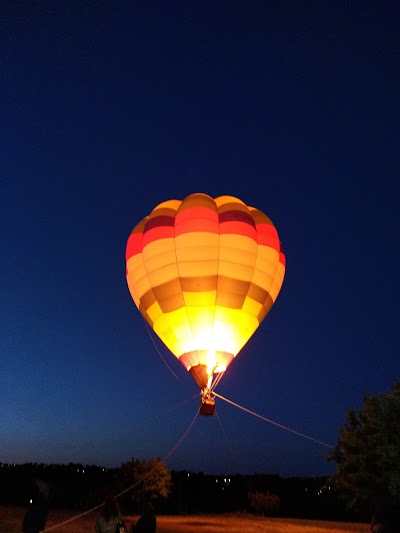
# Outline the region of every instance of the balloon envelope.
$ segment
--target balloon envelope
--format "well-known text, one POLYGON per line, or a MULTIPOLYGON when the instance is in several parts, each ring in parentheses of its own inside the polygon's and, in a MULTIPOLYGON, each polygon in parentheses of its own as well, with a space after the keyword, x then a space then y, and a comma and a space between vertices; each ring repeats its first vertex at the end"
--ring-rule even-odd
POLYGON ((192 375, 201 389, 209 387, 213 374, 223 372, 256 330, 275 302, 283 282, 285 270, 285 257, 276 229, 270 219, 260 211, 231 196, 221 196, 214 199, 206 194, 195 193, 182 200, 172 200, 159 204, 151 213, 135 226, 128 240, 126 250, 126 271, 128 287, 136 306, 153 330, 192 375))

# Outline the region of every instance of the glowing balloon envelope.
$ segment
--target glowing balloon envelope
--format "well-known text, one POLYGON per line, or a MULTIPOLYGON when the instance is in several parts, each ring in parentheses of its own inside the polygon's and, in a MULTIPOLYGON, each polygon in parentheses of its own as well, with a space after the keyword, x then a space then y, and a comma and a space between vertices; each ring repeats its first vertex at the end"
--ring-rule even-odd
POLYGON ((221 196, 214 199, 206 194, 192 194, 182 201, 172 200, 159 204, 150 214, 135 226, 128 240, 126 250, 126 272, 128 286, 132 297, 140 312, 158 336, 191 374, 204 394, 211 390, 213 375, 224 371, 253 334, 272 307, 282 286, 285 270, 285 257, 276 229, 270 219, 258 209, 248 206, 234 196, 221 196))

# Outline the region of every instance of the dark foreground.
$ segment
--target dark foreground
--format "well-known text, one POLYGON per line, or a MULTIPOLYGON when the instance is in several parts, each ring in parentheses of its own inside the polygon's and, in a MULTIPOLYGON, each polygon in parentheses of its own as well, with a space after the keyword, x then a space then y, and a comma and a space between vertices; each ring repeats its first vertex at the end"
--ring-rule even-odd
MULTIPOLYGON (((370 527, 366 524, 306 520, 300 519, 287 519, 260 517, 244 514, 235 514, 233 515, 162 516, 157 516, 157 533, 284 533, 368 533, 370 527)), ((50 509, 46 531, 53 531, 57 533, 94 533, 94 523, 97 515, 96 511, 83 516, 73 512, 64 510, 56 510, 50 509), (69 521, 72 517, 75 520, 69 521)), ((22 507, 10 506, 0 506, 0 533, 21 533, 21 523, 26 509, 22 507)), ((137 517, 126 516, 126 523, 128 527, 137 520, 137 517)))

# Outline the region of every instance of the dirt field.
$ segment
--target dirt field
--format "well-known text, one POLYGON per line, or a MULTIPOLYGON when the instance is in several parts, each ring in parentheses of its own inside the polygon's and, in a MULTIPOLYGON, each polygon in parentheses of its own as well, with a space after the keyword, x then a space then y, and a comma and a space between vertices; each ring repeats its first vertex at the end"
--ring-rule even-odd
MULTIPOLYGON (((335 522, 315 521, 258 517, 238 514, 234 515, 164 516, 157 516, 157 533, 289 533, 369 533, 369 528, 367 524, 358 524, 335 522)), ((95 512, 77 518, 62 525, 62 523, 76 517, 77 513, 61 510, 50 510, 46 531, 53 531, 57 533, 94 533, 94 526, 97 513, 95 512)), ((0 533, 21 533, 21 525, 25 509, 20 507, 0 506, 0 533)), ((136 522, 137 517, 125 517, 128 528, 130 524, 136 522)))

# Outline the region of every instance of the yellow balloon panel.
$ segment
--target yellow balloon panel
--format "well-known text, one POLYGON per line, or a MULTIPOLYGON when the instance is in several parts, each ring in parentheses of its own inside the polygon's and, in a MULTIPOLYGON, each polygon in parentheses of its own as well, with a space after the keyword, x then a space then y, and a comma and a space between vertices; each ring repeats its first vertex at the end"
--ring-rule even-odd
POLYGON ((162 267, 177 263, 176 251, 175 246, 174 239, 163 239, 155 243, 151 243, 145 247, 142 255, 146 270, 147 273, 154 272, 162 267))
MULTIPOLYGON (((204 334, 207 330, 207 335, 212 330, 214 322, 215 306, 216 305, 206 306, 197 305, 192 307, 187 305, 186 309, 187 313, 189 322, 191 327, 192 336, 198 338, 205 336, 204 334)), ((199 347, 200 350, 204 348, 199 347)))
POLYGON ((238 280, 247 281, 251 282, 254 272, 254 268, 250 267, 250 266, 237 263, 233 263, 226 261, 220 260, 219 263, 218 274, 221 276, 230 277, 238 280))
POLYGON ((256 318, 249 315, 241 310, 218 308, 216 309, 215 326, 216 349, 230 353, 235 356, 240 350, 257 328, 259 324, 256 318), (223 348, 223 345, 230 349, 223 348))
POLYGON ((178 262, 191 261, 197 259, 201 261, 208 260, 218 259, 219 251, 219 236, 220 235, 208 232, 192 232, 179 235, 175 238, 175 243, 176 257, 178 262))
POLYGON ((276 273, 275 278, 270 290, 270 294, 273 300, 275 301, 280 291, 283 282, 284 276, 285 271, 283 265, 279 264, 276 273))
POLYGON ((163 314, 163 312, 158 302, 156 301, 147 309, 147 313, 153 323, 157 321, 163 314))
POLYGON ((178 358, 181 354, 180 350, 182 342, 188 342, 191 338, 190 326, 187 320, 186 310, 181 309, 170 313, 166 313, 161 316, 154 322, 153 327, 154 330, 167 346, 173 354, 178 358))
POLYGON ((271 274, 271 273, 275 272, 277 267, 279 263, 279 252, 272 248, 267 246, 263 246, 259 245, 257 252, 257 257, 255 265, 255 268, 263 272, 267 272, 271 274))
POLYGON ((242 310, 247 313, 251 316, 258 316, 263 307, 262 303, 258 302, 255 300, 247 296, 244 301, 242 310))
POLYGON ((188 261, 179 263, 179 276, 182 278, 188 278, 203 277, 216 276, 218 272, 219 264, 218 260, 208 261, 188 261))
POLYGON ((133 293, 137 299, 141 300, 144 295, 151 289, 147 276, 146 275, 139 279, 135 282, 134 281, 129 279, 128 282, 128 286, 131 292, 132 295, 133 293))
POLYGON ((248 237, 239 235, 222 235, 220 239, 218 257, 220 260, 247 265, 253 268, 257 258, 257 253, 258 245, 254 240, 248 237))
POLYGON ((134 285, 146 274, 142 254, 136 255, 131 257, 127 262, 127 276, 129 281, 134 285))
POLYGON ((264 292, 269 292, 271 288, 275 278, 275 271, 268 272, 259 270, 260 269, 255 269, 253 274, 253 278, 252 280, 253 284, 259 287, 263 287, 264 292))
POLYGON ((177 263, 163 266, 152 272, 147 272, 148 279, 151 286, 158 286, 173 280, 179 278, 179 273, 177 263))
POLYGON ((183 292, 184 301, 186 306, 189 307, 200 306, 209 307, 215 305, 217 292, 216 289, 211 291, 204 291, 200 293, 194 292, 183 292))

